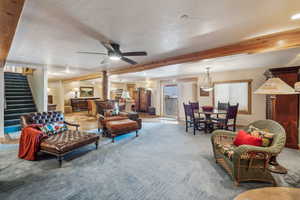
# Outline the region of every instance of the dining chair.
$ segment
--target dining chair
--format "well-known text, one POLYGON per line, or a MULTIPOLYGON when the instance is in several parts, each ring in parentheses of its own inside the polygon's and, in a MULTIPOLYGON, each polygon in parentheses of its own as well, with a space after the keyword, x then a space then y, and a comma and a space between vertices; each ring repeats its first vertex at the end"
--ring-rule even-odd
POLYGON ((232 131, 236 131, 236 122, 238 110, 239 103, 235 104, 237 105, 232 105, 228 104, 228 106, 226 116, 225 118, 218 118, 213 120, 213 123, 217 125, 218 128, 223 129, 229 130, 229 127, 232 127, 232 131))
POLYGON ((204 116, 201 116, 200 112, 199 114, 200 105, 199 107, 199 102, 193 102, 189 101, 189 103, 192 107, 195 113, 197 113, 197 117, 199 118, 203 118, 204 120, 204 116))
POLYGON ((190 102, 189 100, 189 103, 192 107, 194 110, 199 110, 199 102, 190 102))
MULTIPOLYGON (((230 105, 228 101, 227 103, 218 101, 217 109, 220 110, 227 110, 229 105, 230 105)), ((212 119, 217 120, 215 119, 222 118, 224 119, 226 116, 224 116, 224 114, 219 115, 221 114, 217 114, 213 116, 212 115, 212 119)))
POLYGON ((224 103, 223 103, 219 101, 218 100, 218 104, 217 109, 220 110, 227 110, 230 104, 228 103, 230 102, 224 103))
POLYGON ((187 104, 183 103, 185 115, 186 131, 187 132, 188 132, 188 128, 193 127, 193 134, 195 135, 196 130, 202 130, 206 127, 205 123, 207 122, 202 118, 196 118, 195 115, 195 110, 194 110, 192 105, 191 104, 187 104), (200 126, 203 124, 204 124, 204 126, 200 126))

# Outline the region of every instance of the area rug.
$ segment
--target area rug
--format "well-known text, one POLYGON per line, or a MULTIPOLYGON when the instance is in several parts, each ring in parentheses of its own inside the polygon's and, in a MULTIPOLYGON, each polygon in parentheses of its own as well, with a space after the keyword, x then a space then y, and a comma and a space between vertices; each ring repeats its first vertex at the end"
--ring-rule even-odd
MULTIPOLYGON (((242 183, 239 187, 235 187, 229 176, 214 160, 210 140, 210 134, 198 133, 195 137, 191 132, 186 134, 184 126, 175 124, 159 123, 143 123, 143 128, 140 132, 139 137, 127 137, 119 140, 115 143, 101 143, 100 148, 95 151, 95 145, 89 145, 67 156, 62 168, 58 168, 58 164, 53 156, 43 156, 37 161, 25 161, 17 158, 17 149, 0 150, 0 199, 11 200, 19 199, 26 200, 78 200, 82 199, 89 200, 174 200, 232 200, 235 196, 248 189, 263 187, 272 185, 260 183, 242 183)), ((299 151, 283 151, 284 160, 279 157, 279 161, 290 169, 300 163, 299 151), (298 157, 289 157, 296 154, 298 157)))

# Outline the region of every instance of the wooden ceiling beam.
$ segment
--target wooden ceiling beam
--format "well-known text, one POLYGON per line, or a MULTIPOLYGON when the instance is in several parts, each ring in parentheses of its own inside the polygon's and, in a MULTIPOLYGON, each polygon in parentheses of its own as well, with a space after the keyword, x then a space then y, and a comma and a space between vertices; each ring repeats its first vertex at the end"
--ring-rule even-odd
POLYGON ((0 67, 4 67, 10 48, 13 40, 19 19, 21 15, 25 0, 0 0, 0 63, 0 67))
MULTIPOLYGON (((61 80, 64 82, 80 81, 89 80, 93 79, 102 78, 102 76, 101 72, 93 74, 91 74, 77 77, 61 80)), ((56 81, 54 80, 49 80, 52 81, 56 81)))
POLYGON ((238 54, 251 54, 267 52, 275 51, 292 48, 300 47, 300 29, 291 30, 262 36, 246 40, 233 44, 211 49, 201 51, 178 56, 172 57, 151 62, 147 63, 124 67, 110 71, 109 74, 121 74, 144 71, 157 68, 169 65, 182 64, 182 63, 199 61, 205 59, 210 59, 220 57, 228 56, 238 54))

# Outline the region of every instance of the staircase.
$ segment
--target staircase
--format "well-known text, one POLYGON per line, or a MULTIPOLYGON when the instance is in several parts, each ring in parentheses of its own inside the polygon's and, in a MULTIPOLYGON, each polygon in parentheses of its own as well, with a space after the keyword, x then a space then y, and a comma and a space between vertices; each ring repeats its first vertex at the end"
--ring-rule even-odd
POLYGON ((4 116, 4 129, 5 133, 10 133, 20 131, 21 126, 20 125, 20 116, 37 111, 33 99, 30 87, 28 83, 27 77, 19 73, 6 72, 4 73, 5 87, 5 96, 6 104, 4 116))

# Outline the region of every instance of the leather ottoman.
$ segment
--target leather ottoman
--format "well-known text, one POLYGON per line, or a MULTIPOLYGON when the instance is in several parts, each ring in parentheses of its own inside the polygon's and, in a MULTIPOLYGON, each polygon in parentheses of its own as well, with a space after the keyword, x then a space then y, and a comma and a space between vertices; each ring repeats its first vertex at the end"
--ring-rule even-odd
POLYGON ((140 129, 139 126, 138 122, 133 120, 127 119, 124 119, 120 120, 108 121, 106 124, 107 131, 110 136, 111 138, 112 136, 112 142, 114 142, 114 140, 115 136, 116 136, 134 131, 136 131, 136 137, 138 137, 138 130, 140 129))

